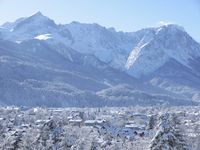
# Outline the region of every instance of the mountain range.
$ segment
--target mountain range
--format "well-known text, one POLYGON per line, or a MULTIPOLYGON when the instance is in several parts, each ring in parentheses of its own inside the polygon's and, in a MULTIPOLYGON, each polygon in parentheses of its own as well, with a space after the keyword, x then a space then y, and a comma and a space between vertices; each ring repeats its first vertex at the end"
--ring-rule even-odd
POLYGON ((57 24, 52 20, 45 16, 40 12, 38 12, 30 17, 20 18, 14 22, 7 22, 0 26, 0 105, 14 105, 64 107, 69 106, 80 107, 119 106, 144 105, 158 105, 162 104, 177 105, 197 105, 200 101, 200 44, 193 39, 182 27, 174 24, 170 24, 157 27, 146 28, 133 32, 119 32, 112 28, 106 28, 97 24, 85 24, 77 22, 73 22, 69 24, 57 24))

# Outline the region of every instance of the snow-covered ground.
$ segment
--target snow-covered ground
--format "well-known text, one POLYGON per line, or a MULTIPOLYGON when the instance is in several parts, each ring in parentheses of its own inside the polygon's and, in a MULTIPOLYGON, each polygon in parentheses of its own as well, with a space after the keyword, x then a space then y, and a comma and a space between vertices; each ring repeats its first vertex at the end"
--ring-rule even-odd
MULTIPOLYGON (((102 108, 29 108, 22 107, 20 108, 14 107, 0 107, 0 149, 10 149, 31 150, 29 149, 38 150, 43 149, 68 150, 81 149, 86 150, 93 149, 98 150, 102 149, 109 150, 146 150, 156 146, 151 143, 155 143, 155 139, 160 141, 163 139, 154 137, 163 132, 166 133, 166 131, 161 129, 171 128, 171 125, 178 127, 180 131, 179 138, 180 134, 184 139, 184 144, 191 148, 191 149, 198 150, 199 146, 200 118, 200 107, 167 107, 163 106, 151 107, 140 107, 130 107, 110 108, 106 107, 102 108), (169 112, 172 117, 179 120, 179 124, 175 121, 170 124, 168 119, 166 122, 166 117, 169 112)), ((167 135, 176 135, 174 130, 167 130, 167 135)))

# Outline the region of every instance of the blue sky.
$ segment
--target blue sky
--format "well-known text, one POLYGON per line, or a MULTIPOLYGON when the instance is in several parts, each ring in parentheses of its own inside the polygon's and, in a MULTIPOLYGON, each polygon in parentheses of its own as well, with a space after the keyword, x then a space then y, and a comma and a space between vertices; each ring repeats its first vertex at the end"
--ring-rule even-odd
POLYGON ((18 18, 24 16, 29 16, 33 14, 38 11, 40 11, 45 15, 53 19, 58 23, 69 23, 73 21, 78 21, 84 23, 98 23, 101 25, 108 27, 114 27, 118 30, 127 31, 134 31, 142 28, 154 26, 158 25, 160 21, 173 23, 178 24, 184 27, 187 32, 196 40, 200 43, 200 0, 0 0, 0 24, 1 24, 7 21, 13 21, 18 18))

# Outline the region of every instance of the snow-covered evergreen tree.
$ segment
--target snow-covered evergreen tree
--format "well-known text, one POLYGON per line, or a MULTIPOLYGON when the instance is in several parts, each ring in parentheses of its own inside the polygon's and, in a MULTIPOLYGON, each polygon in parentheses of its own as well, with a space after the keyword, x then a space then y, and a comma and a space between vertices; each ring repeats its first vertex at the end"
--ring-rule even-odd
POLYGON ((186 143, 182 134, 181 133, 180 129, 178 127, 176 116, 171 114, 165 113, 161 118, 161 122, 159 125, 159 129, 157 133, 153 139, 150 146, 150 150, 189 150, 189 148, 186 143))
POLYGON ((151 129, 150 130, 154 128, 156 123, 156 117, 153 115, 151 115, 149 119, 149 121, 147 129, 151 129))

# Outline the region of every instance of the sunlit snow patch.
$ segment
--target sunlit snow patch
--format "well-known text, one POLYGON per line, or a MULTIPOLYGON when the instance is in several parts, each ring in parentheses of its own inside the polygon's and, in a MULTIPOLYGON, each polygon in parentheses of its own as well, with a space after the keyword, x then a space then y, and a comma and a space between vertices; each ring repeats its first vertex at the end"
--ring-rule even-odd
POLYGON ((23 41, 15 41, 15 43, 19 44, 23 41))
POLYGON ((34 38, 34 39, 43 40, 47 40, 51 38, 50 35, 52 34, 41 34, 43 35, 39 35, 34 38))

